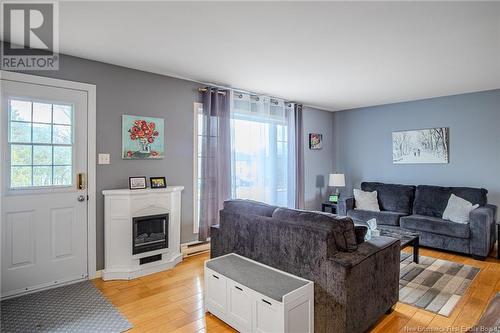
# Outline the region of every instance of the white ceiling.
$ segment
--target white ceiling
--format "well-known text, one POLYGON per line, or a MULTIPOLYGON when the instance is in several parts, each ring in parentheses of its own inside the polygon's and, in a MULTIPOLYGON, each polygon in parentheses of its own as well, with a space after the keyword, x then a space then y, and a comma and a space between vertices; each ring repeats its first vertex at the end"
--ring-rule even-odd
POLYGON ((63 53, 152 72, 243 89, 289 99, 333 111, 358 107, 500 88, 500 2, 220 2, 138 2, 65 2, 60 4, 60 48, 63 53))

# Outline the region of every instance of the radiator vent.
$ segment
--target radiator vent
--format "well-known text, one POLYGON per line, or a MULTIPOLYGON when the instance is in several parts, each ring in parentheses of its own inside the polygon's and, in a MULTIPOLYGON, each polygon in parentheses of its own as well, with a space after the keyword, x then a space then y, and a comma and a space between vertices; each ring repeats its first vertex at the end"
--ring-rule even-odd
POLYGON ((140 265, 141 265, 153 262, 162 260, 162 254, 157 254, 159 255, 156 255, 140 258, 140 265))

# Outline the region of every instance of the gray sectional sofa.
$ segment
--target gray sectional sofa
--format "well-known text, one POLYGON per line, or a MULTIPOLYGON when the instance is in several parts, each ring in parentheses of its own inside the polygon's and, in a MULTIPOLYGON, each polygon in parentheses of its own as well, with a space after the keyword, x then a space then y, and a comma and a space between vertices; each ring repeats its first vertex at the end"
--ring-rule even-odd
POLYGON ((497 207, 487 203, 487 190, 482 188, 454 187, 446 187, 423 185, 414 186, 410 185, 388 184, 376 182, 363 182, 360 188, 364 191, 377 191, 380 212, 367 211, 355 209, 355 203, 353 198, 344 198, 339 205, 339 214, 351 217, 355 223, 364 222, 372 218, 376 218, 377 224, 397 226, 420 233, 420 245, 446 250, 468 254, 478 259, 484 259, 492 249, 496 241, 495 224, 497 207), (457 223, 442 219, 443 214, 452 193, 481 207, 471 211, 469 223, 465 224, 457 223))
POLYGON ((400 240, 384 237, 376 237, 369 241, 364 241, 365 227, 356 229, 351 219, 324 213, 286 209, 246 200, 231 200, 225 202, 224 209, 220 211, 220 224, 211 228, 211 257, 216 257, 233 252, 314 282, 315 302, 315 332, 322 333, 364 332, 371 326, 398 301, 400 248, 400 240))

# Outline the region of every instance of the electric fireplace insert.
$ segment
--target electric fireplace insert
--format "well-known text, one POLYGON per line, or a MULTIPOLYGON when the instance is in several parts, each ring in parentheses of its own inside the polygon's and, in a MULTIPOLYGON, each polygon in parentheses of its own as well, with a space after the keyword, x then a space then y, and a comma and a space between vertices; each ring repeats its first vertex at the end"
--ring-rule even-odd
POLYGON ((169 214, 159 214, 161 215, 156 215, 136 217, 133 218, 133 236, 132 253, 137 254, 151 251, 166 248, 168 248, 168 230, 169 214))

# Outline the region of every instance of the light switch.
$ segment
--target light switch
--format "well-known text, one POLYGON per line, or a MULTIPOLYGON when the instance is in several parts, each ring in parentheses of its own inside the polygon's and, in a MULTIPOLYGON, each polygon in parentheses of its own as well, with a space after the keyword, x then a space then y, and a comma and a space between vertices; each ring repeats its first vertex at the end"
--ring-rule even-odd
POLYGON ((98 164, 102 165, 103 164, 110 164, 110 154, 103 154, 99 153, 98 156, 98 164))

